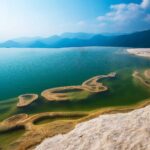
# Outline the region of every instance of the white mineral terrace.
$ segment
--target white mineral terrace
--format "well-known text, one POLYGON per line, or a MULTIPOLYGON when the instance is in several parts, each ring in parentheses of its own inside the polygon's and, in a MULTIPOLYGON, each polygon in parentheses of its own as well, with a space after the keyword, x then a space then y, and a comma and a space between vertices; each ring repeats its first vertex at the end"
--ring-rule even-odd
POLYGON ((127 52, 131 54, 143 57, 150 57, 150 48, 136 48, 134 49, 127 49, 127 52))
POLYGON ((39 146, 36 147, 36 150, 150 150, 150 106, 145 106, 147 107, 139 109, 128 113, 122 113, 114 114, 102 115, 97 118, 93 119, 89 121, 78 124, 75 129, 68 133, 64 135, 58 135, 51 138, 48 138, 42 142, 39 146))

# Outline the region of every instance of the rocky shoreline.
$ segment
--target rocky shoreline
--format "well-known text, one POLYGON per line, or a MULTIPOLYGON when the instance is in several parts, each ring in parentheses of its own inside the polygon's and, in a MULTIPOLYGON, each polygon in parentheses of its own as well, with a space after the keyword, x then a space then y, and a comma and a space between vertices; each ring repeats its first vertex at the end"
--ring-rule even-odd
POLYGON ((133 150, 149 150, 150 148, 150 125, 149 127, 150 121, 150 105, 147 106, 127 113, 108 114, 104 115, 102 115, 89 121, 78 124, 75 129, 74 129, 70 132, 64 135, 60 134, 55 136, 51 138, 48 138, 38 146, 37 145, 36 150, 88 150, 126 150, 124 149, 133 150))

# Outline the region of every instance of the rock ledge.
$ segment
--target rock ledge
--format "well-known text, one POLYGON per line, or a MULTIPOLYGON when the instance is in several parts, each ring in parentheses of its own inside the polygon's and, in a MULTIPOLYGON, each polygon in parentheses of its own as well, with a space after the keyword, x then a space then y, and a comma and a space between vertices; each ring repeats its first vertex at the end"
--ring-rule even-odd
POLYGON ((43 141, 40 145, 36 147, 36 150, 150 150, 150 105, 143 108, 127 113, 122 113, 106 115, 102 115, 96 118, 89 121, 78 124, 75 129, 68 133, 64 135, 58 135, 51 138, 49 138, 43 141))

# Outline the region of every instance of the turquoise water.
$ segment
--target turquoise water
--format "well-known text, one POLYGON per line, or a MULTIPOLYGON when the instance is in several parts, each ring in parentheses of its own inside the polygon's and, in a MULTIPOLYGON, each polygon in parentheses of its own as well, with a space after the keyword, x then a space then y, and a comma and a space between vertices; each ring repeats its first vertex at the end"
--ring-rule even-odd
MULTIPOLYGON (((26 93, 39 93, 45 89, 54 87, 72 85, 77 85, 90 78, 97 75, 106 74, 116 71, 118 74, 115 79, 109 79, 102 81, 109 86, 109 91, 103 93, 97 94, 85 100, 73 102, 48 102, 40 101, 36 103, 25 109, 21 109, 9 108, 9 106, 4 103, 1 103, 0 108, 0 113, 5 112, 9 110, 15 113, 22 113, 20 112, 33 113, 47 111, 74 110, 91 110, 106 106, 131 104, 142 100, 146 98, 150 97, 150 93, 149 89, 147 89, 134 82, 132 76, 132 72, 136 69, 144 69, 150 67, 150 59, 147 59, 130 55, 127 53, 125 48, 87 47, 89 48, 74 48, 52 49, 0 49, 0 101, 5 100, 6 102, 8 98, 16 97, 21 94, 26 93)), ((13 105, 15 108, 15 103, 13 105)), ((12 102, 10 102, 12 106, 12 102)))

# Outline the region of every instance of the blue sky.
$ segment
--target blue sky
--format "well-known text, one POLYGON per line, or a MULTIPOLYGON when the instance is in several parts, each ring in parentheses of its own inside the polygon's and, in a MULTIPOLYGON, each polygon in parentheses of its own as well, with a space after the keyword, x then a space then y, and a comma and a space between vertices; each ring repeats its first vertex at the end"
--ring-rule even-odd
POLYGON ((32 36, 47 36, 55 34, 60 34, 64 32, 92 32, 96 33, 107 32, 131 32, 139 30, 142 30, 150 28, 150 0, 104 0, 0 0, 0 39, 7 39, 19 37, 32 36))

